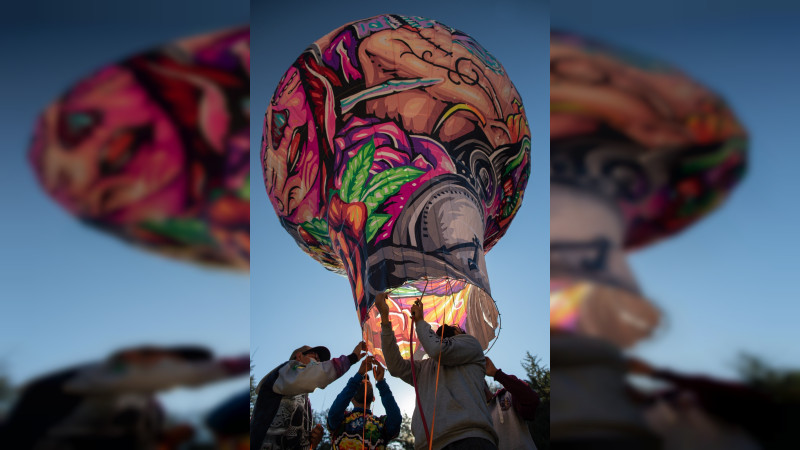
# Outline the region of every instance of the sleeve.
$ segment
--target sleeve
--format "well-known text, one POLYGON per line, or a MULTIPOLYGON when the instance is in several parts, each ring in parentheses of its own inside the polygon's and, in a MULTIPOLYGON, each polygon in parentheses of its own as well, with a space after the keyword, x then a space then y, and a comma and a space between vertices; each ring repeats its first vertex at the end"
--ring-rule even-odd
POLYGON ((434 361, 438 361, 441 354, 441 364, 451 366, 472 363, 481 363, 485 364, 485 359, 481 345, 473 336, 465 335, 442 339, 434 333, 429 324, 423 320, 416 321, 416 328, 419 340, 428 356, 434 361))
POLYGON ((231 373, 226 366, 218 361, 203 361, 199 362, 177 361, 147 367, 127 366, 128 365, 114 366, 105 363, 92 366, 65 384, 64 389, 71 393, 97 394, 102 393, 151 393, 174 388, 178 386, 198 386, 230 377, 231 373))
POLYGON ((381 399, 383 406, 387 413, 384 423, 384 430, 383 430, 386 443, 399 435, 402 419, 401 412, 385 379, 384 379, 377 383, 376 383, 381 399))
POLYGON ((512 403, 515 410, 524 420, 530 421, 534 420, 536 410, 540 401, 538 395, 523 381, 512 375, 505 374, 499 368, 495 374, 494 379, 502 384, 512 396, 512 403))
POLYGON ((281 367, 276 381, 273 387, 273 391, 278 394, 288 396, 310 393, 319 388, 323 388, 337 379, 345 373, 351 366, 348 356, 342 355, 343 356, 320 363, 313 362, 307 365, 294 361, 281 367))
POLYGON ((383 353, 389 373, 393 376, 399 378, 405 382, 413 385, 411 366, 411 362, 404 359, 401 354, 398 346, 396 340, 391 324, 385 324, 381 323, 381 344, 383 353))
POLYGON ((327 419, 327 425, 330 431, 332 432, 340 426, 344 418, 344 414, 349 403, 355 394, 358 387, 361 383, 364 376, 357 372, 354 376, 349 379, 345 387, 338 395, 330 407, 327 419))

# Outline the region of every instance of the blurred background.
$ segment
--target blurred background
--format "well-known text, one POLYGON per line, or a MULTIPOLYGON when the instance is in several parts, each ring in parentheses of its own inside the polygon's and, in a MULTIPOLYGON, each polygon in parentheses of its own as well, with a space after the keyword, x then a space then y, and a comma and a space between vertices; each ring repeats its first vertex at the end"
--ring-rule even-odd
MULTIPOLYGON (((682 1, 660 2, 561 0, 550 4, 550 20, 552 29, 578 34, 670 64, 722 96, 749 134, 748 160, 745 177, 721 207, 685 232, 630 254, 629 263, 643 292, 662 313, 662 322, 654 335, 625 352, 648 365, 631 367, 632 371, 649 375, 666 384, 635 380, 647 393, 662 392, 670 385, 693 392, 698 403, 729 420, 769 427, 779 425, 781 411, 793 411, 794 417, 784 422, 784 432, 795 424, 800 400, 800 351, 797 346, 800 288, 792 281, 798 267, 795 255, 800 244, 796 224, 799 218, 795 198, 800 186, 793 172, 799 161, 794 146, 795 112, 800 104, 796 75, 800 63, 792 55, 800 40, 796 27, 800 14, 796 1, 682 1), (746 393, 753 387, 776 403, 766 404, 746 393), (674 373, 687 377, 670 379, 674 373)), ((703 443, 695 442, 669 448, 719 448, 718 429, 708 425, 703 443)), ((796 448, 797 433, 774 439, 765 448, 796 448)), ((672 423, 703 422, 678 408, 672 423)), ((680 404, 682 398, 672 397, 667 403, 680 404)))
MULTIPOLYGON (((106 360, 117 349, 145 344, 203 346, 218 356, 247 354, 249 342, 248 328, 250 287, 248 273, 207 268, 143 250, 81 223, 48 197, 40 187, 27 158, 37 115, 69 87, 103 66, 175 39, 248 23, 249 2, 200 1, 147 1, 130 3, 90 1, 69 2, 43 1, 5 5, 0 24, 0 46, 7 60, 0 74, 2 105, 0 166, 2 218, 0 225, 0 280, 3 311, 0 315, 0 378, 3 384, 0 417, 8 410, 21 386, 33 377, 86 362, 106 360)), ((244 376, 196 389, 175 389, 158 395, 170 420, 198 423, 208 410, 245 388, 244 376)))
POLYGON ((573 32, 670 63, 723 97, 749 133, 749 159, 745 177, 722 207, 683 233, 630 255, 630 263, 646 294, 662 309, 667 321, 655 337, 640 343, 634 353, 682 371, 696 371, 727 378, 738 378, 738 355, 746 352, 781 368, 800 364, 800 349, 791 343, 797 339, 796 318, 800 316, 800 288, 792 280, 799 267, 795 257, 800 239, 796 225, 800 217, 794 196, 800 191, 800 178, 792 174, 800 156, 794 149, 795 110, 800 106, 796 77, 800 61, 790 56, 800 41, 795 25, 800 18, 800 4, 788 1, 693 2, 685 1, 646 4, 619 0, 598 4, 589 1, 565 0, 552 3, 549 15, 553 29, 573 32))

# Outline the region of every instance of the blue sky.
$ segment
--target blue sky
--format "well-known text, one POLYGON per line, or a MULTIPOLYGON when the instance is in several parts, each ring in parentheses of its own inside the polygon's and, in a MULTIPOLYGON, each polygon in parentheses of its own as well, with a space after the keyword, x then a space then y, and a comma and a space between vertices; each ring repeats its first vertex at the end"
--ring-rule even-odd
MULTIPOLYGON (((47 197, 38 185, 25 157, 35 119, 41 110, 71 84, 100 67, 148 47, 193 34, 248 23, 249 2, 159 2, 111 3, 82 1, 66 3, 60 2, 14 3, 5 6, 0 25, 0 45, 6 60, 0 75, 2 93, 0 171, 1 182, 0 259, 0 360, 14 383, 57 368, 103 358, 118 347, 146 343, 163 344, 194 343, 209 346, 218 354, 240 355, 248 352, 249 280, 247 274, 209 270, 147 252, 80 224, 47 197)), ((179 412, 203 411, 247 386, 245 377, 199 390, 175 390, 164 397, 168 409, 179 412)))
MULTIPOLYGON (((356 1, 342 5, 332 2, 253 2, 251 7, 252 53, 251 106, 251 177, 254 181, 251 196, 252 259, 251 264, 251 347, 256 375, 260 377, 287 359, 291 350, 303 344, 328 346, 334 356, 349 353, 360 339, 361 334, 349 284, 346 278, 331 273, 301 251, 281 226, 265 193, 256 143, 260 141, 264 110, 280 78, 300 53, 315 40, 344 23, 385 13, 416 15, 434 19, 470 34, 503 64, 522 97, 532 132, 532 174, 521 209, 506 234, 487 256, 486 262, 493 296, 501 313, 502 329, 494 346, 488 354, 497 366, 512 374, 522 374, 521 361, 527 351, 549 362, 548 294, 549 246, 548 166, 549 74, 547 62, 549 33, 546 4, 531 1, 511 2, 462 1, 458 2, 405 1, 378 5, 374 2, 356 1)), ((356 368, 325 389, 316 391, 310 398, 315 409, 327 409, 356 368)), ((413 410, 413 390, 402 381, 386 376, 402 410, 409 415, 413 410)))
POLYGON ((800 106, 797 76, 800 66, 796 53, 800 40, 796 25, 800 19, 800 4, 786 1, 691 1, 647 2, 621 1, 600 2, 561 0, 550 5, 552 27, 582 33, 668 61, 724 96, 751 134, 748 175, 721 209, 680 235, 632 255, 631 264, 646 294, 666 313, 666 325, 652 338, 633 350, 658 365, 733 378, 738 354, 747 351, 781 367, 800 366, 798 319, 800 315, 800 288, 797 284, 800 210, 797 206, 800 179, 795 172, 800 165, 797 138, 797 112, 800 106))

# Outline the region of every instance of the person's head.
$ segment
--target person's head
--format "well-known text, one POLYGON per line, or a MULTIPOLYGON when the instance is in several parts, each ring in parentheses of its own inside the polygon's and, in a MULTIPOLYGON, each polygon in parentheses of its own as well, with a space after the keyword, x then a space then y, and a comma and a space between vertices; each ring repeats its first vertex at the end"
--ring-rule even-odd
POLYGON ((448 338, 453 336, 462 334, 466 334, 464 330, 457 326, 453 326, 445 324, 440 327, 436 330, 436 335, 441 338, 448 338))
POLYGON ((357 407, 368 409, 374 400, 373 388, 369 380, 367 378, 366 382, 367 386, 366 391, 366 399, 365 396, 365 390, 363 384, 359 385, 354 396, 351 401, 354 406, 357 407))
POLYGON ((290 360, 295 360, 304 364, 309 364, 312 360, 318 362, 326 361, 330 359, 330 353, 328 349, 322 346, 314 347, 313 348, 307 345, 306 345, 294 350, 290 356, 290 360))

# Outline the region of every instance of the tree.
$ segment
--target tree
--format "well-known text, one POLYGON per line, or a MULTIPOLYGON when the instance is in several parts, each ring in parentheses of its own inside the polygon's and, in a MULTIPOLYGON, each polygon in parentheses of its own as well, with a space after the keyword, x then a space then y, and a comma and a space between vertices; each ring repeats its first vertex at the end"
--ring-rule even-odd
POLYGON ((521 363, 526 372, 530 385, 539 397, 540 403, 537 409, 535 420, 529 423, 529 427, 535 443, 538 450, 545 450, 549 449, 550 433, 550 384, 551 376, 550 369, 542 365, 541 359, 526 352, 526 356, 521 363))
POLYGON ((1 362, 0 364, 0 421, 1 423, 9 407, 14 393, 14 389, 5 367, 1 362))
POLYGON ((742 354, 737 364, 737 371, 744 382, 750 386, 766 394, 772 402, 769 410, 760 412, 770 424, 769 431, 759 438, 766 449, 796 449, 800 438, 800 430, 797 426, 800 421, 800 369, 779 369, 768 364, 758 357, 750 354, 742 354))
POLYGON ((13 391, 11 383, 7 376, 4 374, 0 374, 0 402, 7 400, 11 397, 13 391))
POLYGON ((327 426, 327 420, 329 409, 327 409, 320 411, 312 411, 313 423, 314 425, 318 424, 322 425, 324 431, 322 439, 316 448, 316 450, 330 450, 332 446, 331 436, 327 426))
POLYGON ((782 402, 800 402, 800 370, 795 369, 793 370, 778 369, 769 365, 759 358, 753 355, 747 354, 742 354, 737 364, 737 371, 744 382, 753 387, 766 392, 777 401, 782 402))
POLYGON ((256 385, 254 379, 254 375, 253 371, 255 366, 251 363, 250 368, 250 416, 252 417, 253 410, 255 405, 256 397, 256 385))
POLYGON ((413 450, 415 442, 411 427, 411 417, 403 413, 400 431, 397 438, 393 439, 387 446, 387 448, 395 450, 413 450))

